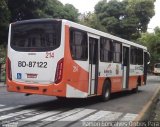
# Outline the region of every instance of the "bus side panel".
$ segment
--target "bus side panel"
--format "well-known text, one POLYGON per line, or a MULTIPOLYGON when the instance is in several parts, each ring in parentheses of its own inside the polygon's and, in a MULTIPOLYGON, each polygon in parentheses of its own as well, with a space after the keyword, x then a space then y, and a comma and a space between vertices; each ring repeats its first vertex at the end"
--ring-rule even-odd
POLYGON ((88 79, 89 73, 85 70, 72 59, 70 49, 69 36, 70 38, 69 32, 70 34, 69 26, 66 25, 65 28, 65 46, 64 63, 64 81, 65 79, 67 86, 68 84, 68 90, 66 90, 66 96, 69 97, 87 97, 88 91, 88 79), (78 93, 80 94, 76 94, 76 92, 78 93), (82 94, 84 95, 79 95, 82 94))
POLYGON ((98 80, 98 87, 97 92, 98 90, 97 94, 99 95, 102 95, 102 90, 104 82, 106 78, 104 77, 99 77, 98 80))
POLYGON ((98 94, 101 95, 102 93, 102 89, 106 79, 110 80, 111 84, 111 90, 112 94, 114 92, 118 92, 122 91, 123 83, 122 85, 123 79, 123 70, 121 68, 121 64, 117 63, 103 62, 98 63, 100 64, 99 69, 99 79, 98 90, 98 94))
MULTIPOLYGON (((108 77, 109 80, 110 78, 111 84, 111 93, 118 92, 122 91, 122 80, 123 80, 122 76, 117 76, 119 77, 108 77)), ((99 77, 98 86, 98 95, 101 95, 102 94, 102 90, 104 83, 106 79, 106 77, 99 77)))
POLYGON ((137 82, 138 76, 130 76, 129 79, 129 85, 128 89, 131 90, 134 88, 136 88, 137 84, 137 82))
POLYGON ((112 93, 117 92, 123 91, 122 90, 122 83, 123 79, 122 76, 117 76, 119 77, 111 77, 111 91, 112 93))
POLYGON ((141 79, 141 84, 140 82, 141 86, 145 83, 144 82, 143 80, 144 80, 143 76, 144 78, 143 66, 141 65, 130 65, 130 72, 129 81, 129 85, 128 89, 131 90, 137 87, 138 81, 139 76, 141 79))

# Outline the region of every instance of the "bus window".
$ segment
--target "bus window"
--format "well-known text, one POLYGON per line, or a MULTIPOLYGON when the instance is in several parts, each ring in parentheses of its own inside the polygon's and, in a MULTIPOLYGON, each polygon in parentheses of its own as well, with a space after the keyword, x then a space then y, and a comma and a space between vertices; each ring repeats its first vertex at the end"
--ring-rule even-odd
POLYGON ((143 50, 139 48, 137 48, 133 46, 131 46, 131 50, 130 57, 131 61, 130 59, 131 64, 136 65, 143 65, 143 50))
POLYGON ((30 23, 12 24, 11 46, 14 50, 19 51, 30 52, 34 51, 35 52, 48 51, 53 50, 59 47, 60 46, 61 28, 61 23, 59 22, 51 23, 53 22, 48 22, 44 21, 46 22, 42 22, 34 23, 35 22, 30 23))
POLYGON ((88 59, 88 48, 87 37, 87 33, 79 30, 73 29, 71 29, 70 34, 70 43, 71 55, 74 60, 84 60, 84 61, 88 59))
POLYGON ((143 65, 143 50, 141 49, 137 49, 137 64, 139 65, 143 65))
POLYGON ((110 39, 109 39, 102 37, 101 36, 100 43, 100 58, 101 62, 108 62, 112 61, 112 51, 110 50, 112 50, 111 46, 112 48, 111 44, 112 44, 110 39))
POLYGON ((130 60, 131 64, 136 65, 137 61, 137 57, 136 59, 137 55, 136 48, 132 46, 131 47, 130 60))
POLYGON ((118 63, 120 63, 122 60, 122 45, 120 43, 116 42, 114 42, 113 45, 114 49, 113 58, 113 62, 118 63))

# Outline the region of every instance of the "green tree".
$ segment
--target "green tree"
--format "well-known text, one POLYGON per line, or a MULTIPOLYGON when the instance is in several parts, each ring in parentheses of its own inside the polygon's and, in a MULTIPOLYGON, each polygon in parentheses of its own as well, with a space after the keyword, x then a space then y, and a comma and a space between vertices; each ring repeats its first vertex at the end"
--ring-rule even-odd
POLYGON ((65 6, 60 2, 57 0, 8 0, 8 6, 11 12, 11 20, 12 22, 16 21, 29 19, 42 18, 63 18, 68 19, 73 21, 77 21, 78 19, 78 11, 73 5, 67 4, 65 6))
POLYGON ((79 23, 85 25, 89 27, 91 27, 95 29, 96 29, 106 32, 106 28, 105 30, 104 26, 102 26, 102 25, 97 17, 98 16, 94 13, 88 12, 90 13, 85 14, 81 14, 80 18, 81 16, 79 23))
POLYGON ((49 0, 47 5, 45 9, 44 8, 44 13, 48 15, 48 17, 57 18, 64 19, 68 19, 68 20, 77 22, 78 20, 78 15, 79 15, 78 11, 74 6, 70 4, 66 4, 64 5, 60 2, 57 0, 49 0))
POLYGON ((11 14, 11 22, 15 22, 16 21, 30 19, 37 18, 46 17, 46 13, 45 15, 44 10, 46 8, 48 0, 8 0, 8 6, 10 10, 11 14))
POLYGON ((160 28, 158 27, 156 27, 154 31, 154 33, 143 33, 141 37, 141 38, 138 39, 138 41, 139 43, 144 45, 148 47, 148 49, 151 55, 151 62, 154 63, 154 61, 159 61, 160 63, 160 28))
POLYGON ((1 0, 0 3, 0 45, 6 43, 7 41, 7 35, 8 27, 10 16, 10 12, 8 8, 5 0, 1 0))
POLYGON ((100 1, 95 7, 95 12, 102 24, 108 32, 117 36, 130 40, 135 40, 139 37, 142 32, 146 32, 147 28, 147 26, 150 20, 154 15, 154 4, 155 0, 125 0, 121 1, 115 0, 110 0, 108 3, 107 0, 102 0, 104 1, 100 1))
POLYGON ((71 4, 65 4, 62 16, 62 18, 67 19, 73 21, 78 22, 78 18, 79 14, 77 9, 71 4))
POLYGON ((63 4, 57 0, 46 0, 47 2, 47 4, 43 10, 43 14, 44 12, 46 16, 44 17, 55 18, 62 18, 62 16, 64 8, 63 4))

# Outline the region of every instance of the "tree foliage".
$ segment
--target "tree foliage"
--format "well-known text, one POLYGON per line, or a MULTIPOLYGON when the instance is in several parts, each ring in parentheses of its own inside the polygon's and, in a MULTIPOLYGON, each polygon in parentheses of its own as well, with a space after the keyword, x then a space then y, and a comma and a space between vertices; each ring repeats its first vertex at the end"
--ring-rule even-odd
POLYGON ((64 9, 64 11, 62 15, 62 18, 67 19, 71 21, 73 21, 78 22, 78 18, 79 14, 77 9, 71 4, 65 4, 64 9))
POLYGON ((7 4, 5 0, 0 0, 0 45, 4 42, 6 42, 7 38, 7 33, 8 27, 10 16, 10 12, 8 8, 7 4))
POLYGON ((158 27, 156 27, 154 31, 154 33, 143 33, 141 37, 141 38, 138 39, 138 42, 148 47, 148 49, 151 55, 151 60, 152 62, 157 61, 159 61, 160 63, 160 28, 158 27))
POLYGON ((88 12, 90 13, 85 14, 81 14, 81 18, 79 22, 81 23, 79 24, 82 24, 86 26, 94 28, 102 31, 106 32, 106 28, 105 30, 104 26, 102 26, 102 25, 97 17, 98 16, 94 13, 88 12))
POLYGON ((44 8, 47 4, 47 2, 46 1, 38 0, 22 0, 24 1, 20 0, 8 0, 8 6, 11 12, 11 21, 13 22, 21 20, 31 19, 34 18, 38 18, 42 16, 44 16, 44 8))
POLYGON ((110 0, 108 3, 107 0, 101 0, 95 7, 95 12, 101 23, 109 33, 113 34, 120 37, 130 40, 135 40, 139 37, 142 32, 146 32, 147 28, 147 26, 150 20, 154 15, 154 1, 156 0, 125 0, 121 1, 115 0, 110 0))
POLYGON ((72 21, 77 21, 78 19, 78 10, 72 5, 68 4, 64 5, 60 2, 57 0, 8 0, 8 6, 11 11, 11 20, 12 22, 16 21, 29 19, 42 18, 64 18, 68 19, 72 21))
MULTIPOLYGON (((47 5, 47 7, 46 5, 43 12, 45 15, 45 17, 53 18, 66 19, 70 20, 71 21, 77 22, 78 20, 78 15, 79 15, 78 11, 74 6, 70 4, 66 4, 64 5, 60 2, 57 0, 48 0, 47 5)), ((41 18, 44 16, 39 17, 41 18)))
POLYGON ((79 14, 78 11, 73 5, 69 4, 63 5, 60 1, 56 0, 0 0, 0 44, 3 44, 7 42, 7 36, 8 26, 10 22, 14 22, 22 20, 34 19, 41 18, 62 18, 77 22, 78 22, 78 18, 79 14))

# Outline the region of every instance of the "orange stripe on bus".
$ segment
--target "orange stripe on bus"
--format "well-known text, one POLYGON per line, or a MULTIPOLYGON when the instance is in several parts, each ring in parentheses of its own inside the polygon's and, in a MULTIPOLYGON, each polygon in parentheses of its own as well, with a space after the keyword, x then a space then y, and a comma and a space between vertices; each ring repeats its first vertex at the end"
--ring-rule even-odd
POLYGON ((69 28, 70 27, 66 25, 65 28, 65 46, 64 63, 64 76, 66 83, 66 84, 70 85, 75 88, 83 92, 88 92, 88 84, 89 80, 88 82, 89 73, 86 71, 81 67, 72 59, 70 49, 70 45, 69 41, 70 43, 69 36, 70 38, 69 32, 70 34, 69 28))

